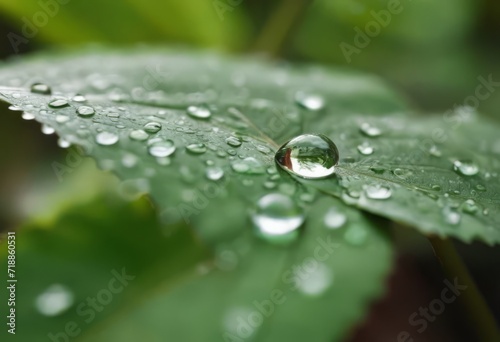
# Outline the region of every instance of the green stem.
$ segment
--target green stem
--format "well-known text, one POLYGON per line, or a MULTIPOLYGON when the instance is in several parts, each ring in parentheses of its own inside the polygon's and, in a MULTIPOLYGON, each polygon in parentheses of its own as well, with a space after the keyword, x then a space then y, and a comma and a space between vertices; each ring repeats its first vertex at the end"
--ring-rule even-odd
POLYGON ((276 57, 280 55, 287 41, 290 37, 300 21, 307 7, 313 0, 282 0, 275 12, 271 14, 269 19, 262 30, 256 41, 254 48, 255 51, 263 51, 274 57, 276 57))
POLYGON ((451 281, 456 277, 459 284, 463 284, 468 287, 462 292, 458 298, 466 313, 468 321, 470 321, 475 329, 479 340, 485 342, 500 341, 500 334, 494 317, 469 272, 455 248, 452 241, 448 239, 444 240, 438 237, 428 237, 433 247, 434 251, 442 266, 446 277, 451 281))

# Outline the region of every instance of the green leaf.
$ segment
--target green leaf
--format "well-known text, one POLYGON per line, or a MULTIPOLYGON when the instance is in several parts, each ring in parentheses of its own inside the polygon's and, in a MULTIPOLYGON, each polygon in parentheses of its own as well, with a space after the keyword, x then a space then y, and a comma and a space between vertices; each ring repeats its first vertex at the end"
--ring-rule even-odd
MULTIPOLYGON (((273 341, 277 340, 302 341, 308 336, 319 341, 339 339, 349 331, 352 324, 361 320, 371 300, 383 292, 383 280, 389 272, 392 259, 392 244, 386 233, 374 226, 376 222, 357 211, 327 197, 319 199, 309 213, 303 236, 288 247, 271 245, 256 238, 250 229, 233 242, 219 246, 214 262, 200 263, 206 254, 183 227, 167 238, 162 233, 148 204, 143 200, 128 204, 108 194, 66 210, 53 222, 32 222, 21 229, 16 238, 17 288, 17 334, 22 340, 39 341, 65 333, 68 324, 76 324, 76 340, 109 341, 137 340, 138 335, 152 339, 169 336, 178 340, 230 341, 233 335, 244 340, 248 328, 254 341, 273 341), (73 296, 72 305, 55 316, 43 315, 35 305, 39 296, 55 285, 63 285, 73 296), (110 281, 123 271, 133 279, 109 300, 103 293, 110 290, 110 281), (326 229, 324 219, 331 209, 346 222, 336 229, 326 229), (97 309, 93 309, 88 298, 97 298, 97 309), (254 326, 253 320, 261 316, 262 322, 254 326)), ((7 245, 3 244, 1 252, 2 269, 6 268, 7 245)))
POLYGON ((90 52, 71 55, 48 55, 10 64, 0 72, 7 88, 1 91, 5 100, 35 115, 38 121, 51 125, 66 141, 84 146, 103 168, 111 169, 128 182, 151 194, 167 222, 185 219, 209 245, 231 240, 242 233, 248 210, 264 194, 276 191, 299 197, 305 190, 286 178, 275 175, 273 152, 286 140, 305 132, 323 132, 338 144, 341 156, 336 177, 321 181, 306 182, 371 212, 415 226, 425 233, 456 237, 466 241, 476 238, 492 244, 500 241, 498 203, 498 145, 494 127, 462 111, 427 120, 406 114, 403 102, 375 78, 312 67, 275 66, 249 60, 242 61, 211 54, 173 52, 157 49, 123 51, 90 52), (148 135, 150 139, 160 138, 172 141, 177 150, 167 158, 155 158, 148 154, 148 143, 128 138, 131 130, 143 129, 148 122, 161 123, 162 130, 148 135), (97 113, 91 118, 76 115, 76 109, 84 104, 70 100, 75 93, 84 94, 97 113), (310 111, 296 98, 297 94, 318 95, 325 101, 324 109, 310 111), (479 168, 478 175, 464 176, 453 170, 453 161, 474 161, 479 168), (390 187, 391 197, 387 200, 371 199, 364 195, 371 185, 390 187), (27 89, 32 82, 43 82, 53 87, 53 96, 29 93, 27 89), (110 147, 95 143, 99 131, 115 133, 120 139, 110 147), (203 105, 212 115, 206 119, 189 116, 187 107, 203 105), (361 132, 360 127, 367 123, 380 129, 383 135, 376 137, 361 132), (69 105, 63 108, 48 108, 49 100, 58 97, 67 98, 69 105), (215 167, 225 173, 220 181, 208 180, 206 174, 215 167), (373 155, 362 155, 357 148, 365 142, 374 147, 373 155), (189 153, 187 145, 205 144, 199 154, 189 153), (359 201, 344 196, 342 188, 359 193, 359 201), (442 156, 436 158, 428 150, 436 144, 442 156), (224 214, 227 220, 220 220, 220 208, 228 208, 224 214), (397 168, 413 176, 403 178, 397 168), (127 160, 137 160, 134 166, 127 165, 127 160))
MULTIPOLYGON (((125 323, 115 317, 95 327, 118 341, 122 335, 113 328, 115 318, 123 334, 145 332, 129 322, 129 316, 150 320, 151 328, 145 336, 163 335, 166 329, 184 334, 203 334, 218 340, 225 331, 221 326, 227 316, 238 317, 231 309, 251 305, 253 300, 264 299, 275 289, 287 290, 288 307, 304 307, 312 313, 317 309, 326 313, 320 320, 311 314, 299 322, 298 310, 281 309, 258 331, 257 340, 274 340, 283 334, 291 341, 302 341, 305 334, 324 340, 345 335, 353 323, 361 319, 370 301, 381 293, 382 281, 390 266, 391 245, 385 234, 374 228, 372 220, 332 198, 323 196, 277 173, 273 159, 276 140, 283 141, 299 133, 308 116, 324 115, 326 111, 315 113, 298 106, 294 99, 297 91, 320 95, 327 100, 327 108, 346 118, 369 110, 374 115, 401 115, 404 104, 375 78, 310 68, 295 71, 286 65, 278 67, 249 61, 244 62, 209 54, 176 53, 148 50, 101 52, 60 56, 36 57, 29 62, 12 63, 0 70, 7 87, 0 90, 2 98, 15 104, 14 109, 22 108, 41 122, 54 127, 63 140, 83 147, 103 169, 112 170, 123 179, 122 188, 150 194, 166 222, 187 221, 201 239, 216 252, 215 264, 222 269, 230 267, 236 252, 238 264, 234 271, 217 271, 191 281, 184 288, 180 282, 170 295, 170 285, 159 287, 149 302, 140 301, 124 313, 125 323), (306 222, 301 234, 288 246, 276 246, 259 239, 251 228, 249 213, 263 195, 276 192, 290 196, 304 212, 306 222), (322 261, 318 282, 332 282, 319 297, 289 291, 289 283, 280 282, 279 275, 314 254, 321 236, 340 245, 338 255, 322 261), (153 134, 154 123, 149 125, 148 141, 159 138, 172 141, 176 149, 169 157, 155 157, 148 152, 148 142, 130 138, 131 131, 142 129, 151 122, 161 123, 161 129, 153 134), (345 212, 348 222, 344 228, 329 232, 323 222, 329 207, 345 212), (179 332, 179 319, 192 322, 191 312, 200 310, 200 328, 179 332), (186 112, 190 105, 206 106, 211 113, 211 118, 196 118, 186 112), (33 82, 42 82, 52 87, 52 96, 27 91, 33 82), (77 115, 78 107, 83 114, 82 106, 92 106, 95 115, 77 115), (224 177, 214 181, 213 168, 223 169, 224 177), (85 95, 86 103, 74 97, 77 93, 85 95), (193 144, 204 144, 204 148, 187 148, 193 144), (186 303, 190 299, 183 312, 177 303, 186 303), (65 98, 68 104, 51 102, 65 98), (228 248, 231 252, 228 267, 226 258, 228 248), (230 297, 220 299, 232 288, 230 297), (289 321, 298 326, 290 329, 289 321)), ((61 179, 65 179, 69 165, 56 165, 55 172, 61 179)), ((316 293, 314 287, 303 291, 316 293)), ((95 340, 93 332, 89 332, 89 339, 95 340)))
MULTIPOLYGON (((149 203, 143 199, 130 203, 121 200, 114 195, 108 194, 68 208, 52 221, 32 221, 17 231, 15 240, 16 252, 16 337, 23 341, 50 341, 49 333, 55 336, 65 332, 71 321, 78 327, 71 330, 82 332, 124 308, 124 302, 128 305, 140 299, 142 294, 150 290, 160 282, 172 285, 192 272, 197 264, 206 258, 207 252, 194 239, 186 227, 178 229, 172 236, 165 236, 149 203), (56 297, 50 302, 40 302, 40 297, 45 291, 63 286, 57 293, 66 293, 72 298, 56 297), (93 309, 87 298, 97 298, 97 309, 93 309), (128 278, 119 283, 117 272, 126 274, 128 278), (57 314, 57 306, 62 300, 61 312, 57 314)), ((2 243, 0 255, 2 273, 7 274, 7 243, 2 243)), ((1 298, 8 298, 6 286, 2 286, 1 298)), ((7 316, 8 306, 2 307, 2 315, 7 316)), ((1 336, 9 334, 3 329, 1 336)), ((54 337, 56 341, 63 337, 54 337)))

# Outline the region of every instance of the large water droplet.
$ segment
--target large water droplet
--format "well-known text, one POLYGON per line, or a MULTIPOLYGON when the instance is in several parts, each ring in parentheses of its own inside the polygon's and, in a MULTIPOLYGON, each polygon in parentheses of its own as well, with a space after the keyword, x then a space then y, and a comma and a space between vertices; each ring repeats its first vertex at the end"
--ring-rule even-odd
POLYGON ((77 110, 77 114, 84 117, 89 117, 94 115, 95 113, 95 109, 89 106, 79 106, 77 110))
POLYGON ((259 236, 270 242, 283 243, 289 242, 295 239, 298 235, 298 228, 304 223, 304 216, 302 211, 294 201, 288 196, 278 193, 273 193, 264 196, 259 199, 255 211, 252 215, 252 220, 257 230, 259 236))
POLYGON ((187 113, 192 117, 196 118, 197 119, 208 119, 211 115, 211 113, 209 109, 205 106, 189 106, 187 109, 187 113))
POLYGON ((43 315, 53 317, 61 314, 68 310, 73 304, 74 300, 74 296, 72 292, 65 286, 60 284, 54 284, 49 287, 46 290, 36 297, 35 304, 36 309, 43 315))
POLYGON ((162 126, 160 123, 156 122, 150 122, 146 124, 145 123, 144 129, 146 132, 151 133, 156 133, 161 130, 162 126))
POLYGON ((360 125, 360 131, 367 136, 372 137, 376 137, 381 135, 382 131, 377 127, 365 122, 360 125))
POLYGON ((456 160, 453 163, 453 169, 458 173, 465 176, 471 176, 476 175, 479 171, 479 169, 477 165, 470 161, 456 160))
POLYGON ((346 223, 347 219, 346 215, 343 213, 339 211, 336 208, 332 207, 327 212, 324 217, 324 223, 326 227, 332 229, 336 229, 342 227, 346 223))
POLYGON ((110 132, 103 131, 103 132, 97 134, 96 138, 96 142, 101 145, 112 145, 118 142, 119 138, 119 136, 117 134, 110 132))
POLYGON ((48 103, 49 107, 56 108, 61 108, 69 106, 69 104, 66 100, 62 99, 55 99, 48 103))
POLYGON ((173 141, 169 140, 165 140, 167 141, 159 141, 154 143, 149 146, 148 150, 151 155, 155 157, 165 157, 169 156, 174 153, 176 148, 173 141))
POLYGON ((31 92, 34 93, 46 95, 50 95, 51 93, 51 89, 48 85, 41 83, 33 83, 31 87, 31 92))
POLYGON ((186 146, 186 150, 191 153, 194 154, 202 154, 206 152, 207 151, 207 147, 202 143, 194 143, 186 146))
POLYGON ((31 120, 35 119, 35 115, 31 113, 27 112, 23 112, 22 115, 21 115, 24 120, 31 120))
POLYGON ((392 190, 388 187, 383 185, 376 184, 374 185, 368 185, 364 187, 364 190, 367 197, 371 199, 377 199, 381 200, 390 198, 392 194, 392 190))
POLYGON ((318 95, 311 94, 307 94, 302 92, 298 92, 295 96, 295 100, 297 104, 306 109, 313 111, 317 111, 323 108, 325 104, 324 98, 318 95))
POLYGON ((292 139, 283 145, 278 151, 275 156, 275 161, 281 168, 294 175, 306 178, 323 178, 335 173, 335 166, 339 159, 339 153, 335 144, 326 136, 319 134, 304 134, 292 139))
POLYGON ((148 139, 149 137, 149 135, 143 130, 134 130, 129 133, 129 135, 130 139, 138 141, 143 141, 148 139))

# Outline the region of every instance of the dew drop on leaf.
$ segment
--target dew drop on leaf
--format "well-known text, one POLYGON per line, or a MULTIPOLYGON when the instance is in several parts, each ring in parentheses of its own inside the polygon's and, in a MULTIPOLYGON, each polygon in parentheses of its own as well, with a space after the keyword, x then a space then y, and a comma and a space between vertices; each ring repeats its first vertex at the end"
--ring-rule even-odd
POLYGON ((347 218, 345 214, 341 212, 337 209, 333 207, 326 212, 326 213, 324 217, 324 223, 327 228, 332 229, 336 229, 340 228, 345 225, 346 221, 347 223, 347 218))
POLYGON ((275 156, 276 163, 283 169, 293 175, 311 179, 322 178, 332 175, 335 171, 335 167, 339 159, 339 153, 335 144, 326 136, 319 134, 305 134, 294 138, 283 145, 277 152, 275 156))
POLYGON ((103 132, 97 134, 96 139, 97 144, 108 146, 106 145, 112 145, 118 142, 119 138, 120 137, 116 134, 112 132, 103 131, 103 132))
POLYGON ((479 171, 479 169, 477 165, 470 161, 466 161, 456 160, 453 163, 453 169, 458 173, 465 176, 471 176, 476 175, 479 171))
POLYGON ((34 93, 46 95, 50 95, 51 93, 51 89, 48 85, 41 83, 35 83, 33 84, 32 84, 30 89, 32 93, 34 93))
POLYGON ((54 134, 55 130, 53 127, 46 124, 43 124, 41 128, 42 133, 48 135, 54 134))
POLYGON ((166 141, 159 141, 155 142, 149 146, 148 151, 152 156, 157 157, 166 157, 171 155, 175 152, 176 148, 173 141, 169 140, 164 140, 166 141))
POLYGON ((73 101, 78 102, 86 102, 87 99, 82 95, 78 94, 76 95, 72 98, 73 101))
POLYGON ((211 116, 211 112, 210 111, 206 106, 189 106, 187 109, 187 113, 192 117, 198 119, 207 119, 211 116))
POLYGON ((374 185, 368 185, 364 187, 364 189, 365 193, 368 198, 373 199, 381 200, 390 198, 392 194, 392 190, 388 187, 383 185, 376 184, 374 185))
POLYGON ((74 296, 68 287, 61 284, 53 284, 35 298, 35 306, 38 312, 43 315, 51 317, 60 315, 69 309, 73 305, 74 301, 74 296))
POLYGON ((479 209, 474 200, 472 199, 467 199, 462 205, 461 207, 463 212, 465 212, 471 214, 475 214, 478 210, 479 209))
POLYGON ((138 141, 143 141, 148 139, 149 137, 149 135, 143 130, 134 130, 129 133, 129 135, 130 139, 138 141))
POLYGON ((367 142, 365 142, 357 146, 358 151, 363 155, 369 155, 373 154, 374 150, 374 148, 367 142))
POLYGON ((149 133, 156 133, 161 130, 162 126, 160 123, 156 122, 148 122, 150 123, 146 123, 144 127, 144 130, 149 133))
POLYGON ((274 193, 263 196, 259 199, 255 210, 251 217, 259 236, 267 241, 279 243, 284 243, 292 241, 298 236, 298 229, 303 223, 305 218, 301 208, 289 197, 280 193, 274 193))
POLYGON ((298 105, 304 108, 312 111, 316 111, 320 110, 325 107, 325 102, 323 98, 321 96, 313 94, 309 94, 302 92, 298 92, 295 96, 295 100, 298 105))
POLYGON ((79 108, 78 106, 77 113, 78 115, 84 117, 90 117, 94 115, 95 113, 95 109, 89 106, 80 106, 79 108))
POLYGON ((61 108, 69 106, 69 104, 66 100, 62 99, 55 99, 48 103, 49 107, 54 108, 61 108))
POLYGON ((372 137, 376 137, 381 135, 383 133, 382 132, 378 127, 370 125, 369 123, 365 122, 360 125, 360 131, 367 136, 372 137))
POLYGON ((265 173, 265 169, 263 165, 256 159, 252 157, 249 157, 242 160, 239 160, 232 163, 231 166, 234 171, 238 173, 247 174, 261 174, 265 173))
POLYGON ((457 225, 459 224, 461 220, 461 216, 459 212, 455 209, 448 206, 445 206, 442 211, 445 222, 451 225, 457 225))
POLYGON ((206 170, 206 177, 210 180, 215 181, 219 180, 224 176, 224 172, 222 168, 213 166, 212 167, 208 167, 206 170))
POLYGON ((192 154, 202 154, 206 152, 207 151, 207 147, 202 143, 194 143, 186 146, 186 150, 192 154))
POLYGON ((319 296, 331 286, 333 282, 333 273, 325 264, 321 263, 317 263, 314 267, 310 266, 312 270, 304 272, 296 272, 294 279, 297 288, 300 292, 309 296, 319 296))
POLYGON ((232 147, 237 147, 241 146, 242 143, 240 139, 236 137, 232 136, 228 138, 227 137, 226 142, 227 144, 232 147))
POLYGON ((359 246, 363 245, 366 241, 368 237, 368 231, 364 228, 360 226, 354 225, 350 226, 344 233, 344 239, 350 244, 355 246, 359 246))
POLYGON ((31 120, 35 119, 35 115, 31 113, 25 112, 23 112, 22 115, 21 115, 24 120, 31 120))

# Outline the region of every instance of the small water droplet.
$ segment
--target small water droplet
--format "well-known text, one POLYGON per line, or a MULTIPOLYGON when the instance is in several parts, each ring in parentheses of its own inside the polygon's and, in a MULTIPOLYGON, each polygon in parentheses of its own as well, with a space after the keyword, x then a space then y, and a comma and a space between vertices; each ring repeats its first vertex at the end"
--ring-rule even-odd
POLYGON ((232 136, 228 138, 227 137, 226 142, 227 144, 232 147, 237 147, 241 146, 242 143, 240 139, 236 137, 232 136))
POLYGON ((323 178, 333 174, 335 171, 335 167, 339 159, 339 154, 336 146, 330 139, 323 135, 319 134, 304 134, 292 139, 283 145, 278 151, 275 156, 276 163, 283 169, 291 174, 306 178, 323 178))
POLYGON ((104 146, 112 145, 118 142, 119 138, 120 137, 116 134, 111 132, 104 131, 99 133, 98 133, 96 137, 96 142, 101 145, 106 145, 104 146))
POLYGON ((176 148, 173 141, 169 140, 165 140, 167 141, 159 141, 154 143, 149 146, 148 150, 151 155, 155 157, 166 157, 171 155, 175 152, 176 148))
POLYGON ((374 148, 367 142, 365 142, 357 146, 358 151, 363 155, 369 155, 373 154, 374 150, 374 148))
POLYGON ((486 187, 485 186, 481 184, 477 184, 476 187, 476 188, 478 191, 482 191, 482 192, 486 191, 486 187))
POLYGON ((133 140, 140 141, 148 140, 149 136, 144 130, 140 130, 134 130, 129 133, 129 138, 133 140))
POLYGON ((202 154, 206 152, 207 151, 207 147, 202 143, 194 143, 186 146, 186 150, 191 153, 194 154, 202 154))
POLYGON ((478 210, 479 209, 474 200, 470 199, 468 199, 463 203, 461 207, 463 211, 467 213, 472 214, 476 213, 478 210))
POLYGON ((252 157, 249 157, 242 160, 239 160, 232 163, 231 166, 234 171, 238 173, 247 174, 261 174, 265 173, 265 169, 263 165, 256 159, 252 157))
POLYGON ((161 130, 162 126, 160 123, 156 122, 150 122, 146 124, 145 123, 144 129, 146 132, 151 133, 156 133, 161 130))
POLYGON ((252 220, 257 230, 259 236, 267 241, 279 243, 284 243, 292 241, 298 236, 298 229, 303 223, 305 218, 302 211, 290 197, 279 193, 274 193, 263 196, 259 199, 255 211, 252 215, 252 220))
POLYGON ((55 129, 53 127, 46 124, 43 124, 41 130, 43 134, 50 135, 54 133, 55 131, 55 129))
POLYGON ((123 166, 129 168, 133 167, 137 164, 138 160, 138 157, 135 155, 130 153, 126 153, 122 158, 122 162, 123 166))
POLYGON ((430 147, 429 152, 432 156, 437 157, 441 157, 442 155, 441 151, 439 150, 437 146, 434 145, 430 147))
POLYGON ((46 95, 50 95, 51 93, 51 89, 48 85, 41 83, 35 83, 31 85, 31 92, 34 93, 46 95))
POLYGON ((479 171, 479 169, 477 165, 470 161, 466 161, 456 160, 453 163, 453 169, 458 173, 465 176, 471 176, 476 175, 479 171))
POLYGON ((75 95, 72 99, 73 101, 78 102, 85 102, 88 100, 82 95, 79 94, 75 95))
POLYGON ((365 122, 360 125, 360 131, 367 136, 372 137, 376 137, 381 135, 382 133, 382 131, 377 127, 370 124, 366 122, 365 122))
POLYGON ((324 223, 327 228, 332 229, 337 229, 342 227, 347 222, 347 218, 345 214, 341 212, 336 208, 332 207, 326 213, 324 217, 324 223))
POLYGON ((364 187, 364 189, 365 193, 368 198, 373 199, 381 200, 390 198, 392 194, 392 190, 387 186, 376 184, 374 185, 368 185, 364 187))
POLYGON ((303 293, 310 296, 318 296, 325 292, 333 283, 333 274, 331 270, 325 265, 314 260, 308 268, 304 267, 303 266, 304 272, 295 272, 294 275, 295 275, 294 280, 298 290, 303 293), (313 269, 310 272, 309 269, 313 269))
POLYGON ((207 119, 211 116, 211 112, 210 111, 206 106, 189 106, 187 109, 187 113, 192 117, 198 119, 207 119))
POLYGON ((399 178, 405 180, 413 174, 411 170, 405 169, 397 168, 393 170, 393 174, 399 178))
POLYGON ((35 119, 35 115, 31 113, 25 112, 23 112, 22 115, 21 115, 24 120, 31 120, 35 119))
POLYGON ((459 212, 455 209, 448 206, 444 208, 442 212, 444 217, 445 222, 451 225, 457 225, 459 224, 461 220, 461 216, 459 212))
POLYGON ((84 117, 90 117, 94 115, 95 113, 95 109, 89 106, 79 106, 77 110, 77 114, 84 117))
POLYGON ((61 284, 53 284, 35 298, 35 306, 39 313, 45 316, 53 317, 61 314, 68 310, 72 306, 74 302, 74 296, 68 287, 61 284))
POLYGON ((51 101, 50 101, 48 105, 52 108, 61 108, 69 106, 69 104, 66 100, 62 99, 56 99, 51 101))
POLYGON ((434 185, 432 185, 431 188, 432 190, 437 191, 441 191, 441 186, 436 184, 434 185))
POLYGON ((57 142, 59 147, 64 148, 69 148, 71 145, 72 144, 68 141, 62 138, 59 138, 57 142))
POLYGON ((215 167, 208 167, 206 170, 206 176, 209 180, 216 181, 220 180, 224 175, 224 172, 222 168, 214 166, 215 167))
POLYGON ((298 105, 304 108, 312 111, 316 111, 320 110, 325 107, 325 102, 323 98, 319 95, 311 94, 307 94, 303 92, 297 92, 295 96, 295 100, 298 105))

